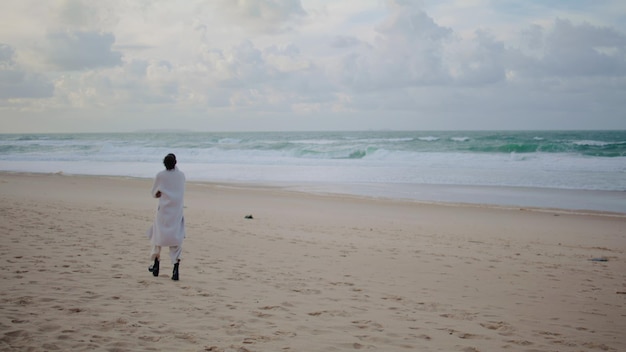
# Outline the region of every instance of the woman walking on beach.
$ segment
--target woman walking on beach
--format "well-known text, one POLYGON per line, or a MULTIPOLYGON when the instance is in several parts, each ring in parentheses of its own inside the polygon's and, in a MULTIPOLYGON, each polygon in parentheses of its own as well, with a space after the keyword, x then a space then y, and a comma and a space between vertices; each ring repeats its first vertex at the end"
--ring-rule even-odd
POLYGON ((158 173, 155 178, 151 193, 153 197, 158 198, 159 202, 157 212, 153 224, 146 233, 152 244, 151 259, 155 262, 149 267, 149 271, 155 276, 159 276, 160 260, 160 253, 163 246, 169 247, 169 253, 173 268, 172 280, 179 281, 179 266, 181 258, 182 248, 182 243, 185 236, 185 228, 183 210, 185 183, 185 174, 176 168, 176 158, 174 154, 168 154, 163 161, 166 169, 158 173))

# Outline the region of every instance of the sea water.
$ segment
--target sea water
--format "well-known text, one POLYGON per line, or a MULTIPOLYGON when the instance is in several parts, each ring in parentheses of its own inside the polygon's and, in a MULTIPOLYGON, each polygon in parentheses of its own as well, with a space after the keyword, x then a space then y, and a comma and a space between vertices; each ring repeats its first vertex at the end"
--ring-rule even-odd
POLYGON ((249 132, 243 133, 189 132, 74 134, 0 134, 0 171, 124 176, 150 178, 163 168, 162 159, 168 152, 177 154, 179 168, 185 172, 189 181, 200 181, 278 185, 301 191, 351 194, 361 196, 398 198, 422 201, 471 203, 513 206, 530 206, 607 211, 626 213, 626 131, 373 131, 343 132, 249 132))

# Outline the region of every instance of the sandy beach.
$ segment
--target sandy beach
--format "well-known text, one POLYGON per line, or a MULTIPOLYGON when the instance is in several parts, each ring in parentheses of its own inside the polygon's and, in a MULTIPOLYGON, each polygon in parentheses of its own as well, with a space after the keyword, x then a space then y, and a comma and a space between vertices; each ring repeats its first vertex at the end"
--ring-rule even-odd
POLYGON ((153 219, 156 203, 148 194, 153 180, 111 177, 0 173, 1 242, 0 351, 341 351, 364 350, 389 351, 626 351, 626 215, 548 210, 434 204, 301 193, 270 187, 201 183, 187 183, 186 210, 187 231, 179 282, 170 281, 172 265, 164 259, 159 278, 148 273, 150 245, 144 234, 153 219))

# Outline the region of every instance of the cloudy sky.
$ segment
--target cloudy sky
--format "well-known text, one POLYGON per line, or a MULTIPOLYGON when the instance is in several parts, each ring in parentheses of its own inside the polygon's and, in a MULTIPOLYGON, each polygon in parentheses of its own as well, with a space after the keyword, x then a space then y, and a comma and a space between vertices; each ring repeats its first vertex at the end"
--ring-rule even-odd
POLYGON ((151 129, 174 129, 207 131, 270 130, 357 130, 382 129, 438 130, 462 129, 626 129, 626 1, 620 0, 187 0, 4 0, 0 1, 0 133, 27 132, 121 132, 151 129))

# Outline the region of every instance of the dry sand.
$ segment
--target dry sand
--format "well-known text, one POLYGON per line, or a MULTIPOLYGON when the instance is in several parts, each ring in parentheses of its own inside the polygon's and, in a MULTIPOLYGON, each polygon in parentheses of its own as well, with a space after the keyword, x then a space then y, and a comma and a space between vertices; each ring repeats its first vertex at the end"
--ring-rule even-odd
POLYGON ((411 351, 626 351, 626 216, 429 204, 301 194, 276 188, 188 183, 186 196, 187 234, 179 282, 170 281, 171 263, 163 259, 159 278, 149 274, 149 241, 143 236, 153 218, 156 201, 148 196, 152 180, 114 178, 0 173, 1 288, 0 293, 0 351, 63 351, 349 351, 354 350, 411 351), (603 256, 605 262, 590 261, 603 256))

